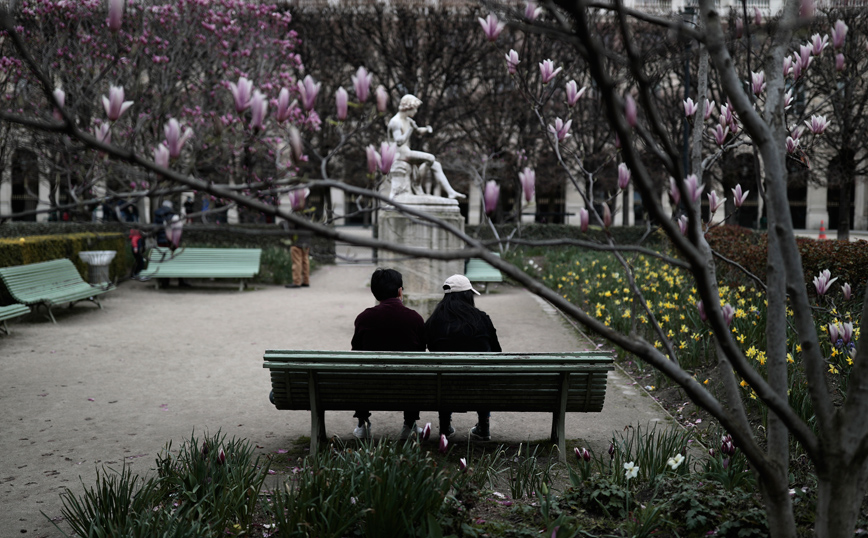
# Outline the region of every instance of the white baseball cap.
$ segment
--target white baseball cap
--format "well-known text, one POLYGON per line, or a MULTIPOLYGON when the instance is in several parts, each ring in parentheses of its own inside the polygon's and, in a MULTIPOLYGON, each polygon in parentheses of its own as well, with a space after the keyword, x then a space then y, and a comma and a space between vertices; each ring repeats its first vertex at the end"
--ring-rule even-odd
POLYGON ((445 280, 443 287, 445 293, 469 291, 473 291, 474 294, 479 295, 481 294, 472 287, 470 280, 464 275, 456 274, 445 280))

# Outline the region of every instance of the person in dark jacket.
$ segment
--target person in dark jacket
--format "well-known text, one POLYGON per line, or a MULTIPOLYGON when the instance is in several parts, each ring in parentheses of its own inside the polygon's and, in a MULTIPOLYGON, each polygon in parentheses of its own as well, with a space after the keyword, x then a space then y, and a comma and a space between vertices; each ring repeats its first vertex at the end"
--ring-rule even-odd
MULTIPOLYGON (((367 351, 425 351, 424 328, 424 320, 417 312, 403 305, 403 281, 401 273, 393 269, 377 268, 371 276, 371 291, 379 303, 375 306, 367 309, 358 315, 355 321, 355 329, 352 341, 352 350, 367 351)), ((356 438, 366 439, 371 437, 370 411, 359 410, 353 415, 359 422, 353 433, 356 438)), ((419 410, 405 410, 404 415, 404 424, 401 434, 401 439, 407 439, 413 432, 417 431, 416 422, 419 418, 419 410)))
MULTIPOLYGON (((465 276, 456 274, 448 278, 443 285, 444 297, 425 323, 425 337, 428 350, 434 352, 502 352, 501 347, 497 338, 495 327, 487 314, 475 307, 474 296, 479 294, 465 276)), ((478 410, 478 423, 471 430, 471 439, 482 440, 490 440, 490 414, 488 410, 478 410)), ((439 414, 440 434, 449 437, 454 433, 451 423, 451 411, 441 410, 439 414)))

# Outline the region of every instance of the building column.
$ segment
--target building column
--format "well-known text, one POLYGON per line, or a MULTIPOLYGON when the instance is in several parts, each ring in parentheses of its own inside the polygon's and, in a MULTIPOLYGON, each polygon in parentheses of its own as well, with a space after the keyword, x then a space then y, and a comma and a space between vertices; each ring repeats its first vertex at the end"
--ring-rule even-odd
POLYGON ((478 225, 482 223, 482 216, 483 212, 481 190, 474 182, 468 194, 468 225, 478 225))
POLYGON ((816 230, 820 228, 821 222, 827 227, 829 223, 829 218, 827 206, 827 187, 809 184, 807 187, 807 197, 806 228, 810 230, 816 230))
POLYGON ((866 190, 868 181, 863 177, 856 177, 855 182, 854 213, 853 226, 853 230, 864 230, 868 229, 868 213, 866 213, 866 204, 868 200, 866 196, 866 190))
POLYGON ((40 172, 39 176, 37 193, 38 197, 36 209, 43 212, 36 214, 36 222, 47 222, 49 217, 50 201, 49 199, 51 187, 48 177, 40 172))
MULTIPOLYGON (((7 215, 11 214, 11 198, 12 192, 11 163, 9 158, 6 162, 0 164, 0 215, 7 215)), ((7 155, 11 155, 11 152, 7 152, 7 155)))

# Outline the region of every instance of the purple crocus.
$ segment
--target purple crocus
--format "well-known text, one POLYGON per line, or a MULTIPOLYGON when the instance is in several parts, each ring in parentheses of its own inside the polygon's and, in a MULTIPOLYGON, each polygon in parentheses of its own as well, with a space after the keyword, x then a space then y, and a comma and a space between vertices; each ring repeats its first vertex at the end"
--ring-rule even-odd
POLYGON ((580 230, 585 233, 588 229, 589 223, 589 214, 588 210, 584 208, 580 208, 579 212, 580 224, 580 230))
POLYGON ((290 103, 289 99, 290 95, 288 89, 284 87, 280 90, 278 99, 276 117, 277 121, 281 123, 285 122, 291 115, 292 110, 296 107, 298 101, 294 100, 290 103))
POLYGON ((383 85, 379 85, 376 90, 376 96, 377 108, 378 112, 382 113, 386 112, 388 104, 389 98, 388 93, 386 89, 383 85))
POLYGON ((848 301, 852 298, 852 291, 851 287, 849 283, 844 283, 842 286, 842 292, 845 300, 848 301))
POLYGON ((637 124, 637 106, 632 96, 628 94, 625 97, 625 102, 624 109, 625 117, 627 122, 630 127, 635 127, 637 124))
POLYGON ((716 191, 713 190, 707 194, 709 202, 709 211, 713 214, 726 202, 726 198, 719 197, 716 191))
POLYGON ((171 118, 164 128, 167 144, 170 156, 173 159, 179 157, 184 143, 193 135, 193 131, 189 128, 185 129, 182 135, 181 131, 181 127, 177 119, 171 118))
POLYGON ((218 463, 218 464, 222 465, 225 464, 226 460, 226 455, 223 448, 221 447, 218 453, 217 459, 218 463))
POLYGON ((591 453, 584 447, 580 448, 577 447, 574 449, 577 460, 582 461, 589 462, 592 457, 591 453))
POLYGON ((133 101, 124 101, 124 88, 117 86, 110 86, 108 97, 104 95, 102 97, 104 108, 109 120, 114 121, 118 120, 123 113, 133 104, 133 101))
POLYGON ((843 20, 837 20, 834 25, 831 31, 832 41, 833 47, 837 50, 842 48, 844 44, 848 28, 848 27, 843 20))
POLYGON ((736 208, 740 208, 743 204, 747 197, 750 191, 742 191, 742 188, 740 184, 737 184, 735 188, 732 189, 733 197, 734 204, 736 208))
POLYGON ((734 319, 736 311, 734 307, 730 304, 726 304, 722 306, 722 311, 724 318, 725 322, 730 326, 734 319))
POLYGON ((560 117, 556 118, 554 126, 550 124, 548 127, 549 131, 556 136, 559 142, 570 136, 569 131, 572 121, 573 120, 567 120, 565 123, 560 117))
POLYGON ((229 83, 231 92, 233 96, 236 112, 240 114, 250 106, 250 101, 252 97, 253 87, 252 81, 249 80, 245 77, 240 77, 237 84, 232 82, 229 83))
POLYGON ((540 69, 543 84, 546 84, 556 77, 562 70, 562 67, 554 68, 554 64, 551 59, 547 59, 538 64, 540 69))
POLYGON ((168 148, 164 144, 160 143, 153 151, 154 159, 155 163, 159 166, 163 168, 168 168, 169 164, 170 157, 168 148))
POLYGON ((517 67, 520 62, 518 54, 514 49, 510 49, 509 53, 505 55, 506 60, 507 64, 508 74, 515 74, 517 70, 517 67))
POLYGON ((336 102, 337 116, 338 120, 342 121, 346 120, 347 116, 348 108, 348 93, 343 87, 339 87, 335 95, 336 102))
POLYGON ((268 103, 268 99, 258 90, 256 90, 250 100, 251 115, 250 126, 252 128, 257 128, 261 129, 267 113, 268 103))
POLYGON ((698 177, 694 174, 689 174, 686 179, 685 183, 688 189, 692 202, 696 203, 700 198, 704 188, 704 186, 698 184, 698 177))
POLYGON ((621 190, 625 190, 630 182, 631 176, 631 172, 628 166, 624 163, 620 163, 618 167, 618 186, 621 190))
POLYGON ((817 135, 822 134, 826 129, 830 123, 830 121, 827 121, 826 117, 821 115, 812 115, 811 122, 805 121, 805 123, 813 134, 817 135))
POLYGON ((369 145, 366 147, 367 165, 367 170, 369 174, 374 174, 380 166, 380 156, 376 149, 373 145, 369 145))
POLYGON ((360 103, 366 102, 369 96, 371 83, 372 83, 372 77, 362 65, 358 69, 356 74, 351 77, 353 82, 354 90, 360 103))
POLYGON ((108 0, 108 14, 107 25, 111 32, 116 32, 121 29, 124 7, 124 0, 108 0))
POLYGON ((727 434, 722 436, 722 440, 721 451, 724 455, 731 456, 735 454, 736 449, 733 441, 731 435, 727 434))
POLYGON ((505 27, 505 23, 501 22, 495 14, 491 13, 484 19, 482 18, 477 18, 486 36, 489 41, 495 41, 505 27))
POLYGON ((430 422, 425 424, 425 426, 422 431, 421 437, 422 441, 426 441, 430 438, 431 430, 431 424, 430 422))
POLYGON ((832 283, 837 280, 837 277, 833 278, 832 279, 830 271, 827 269, 821 272, 818 276, 813 278, 813 282, 818 296, 824 296, 828 292, 831 287, 832 283))
POLYGON ((529 203, 533 199, 535 190, 535 171, 531 168, 525 167, 523 171, 519 173, 519 178, 522 188, 525 200, 529 203))
POLYGON ((584 94, 586 90, 586 87, 582 87, 579 91, 577 84, 575 80, 571 80, 566 83, 566 92, 567 102, 568 106, 573 107, 577 102, 584 94))
POLYGON ((698 104, 693 101, 690 97, 683 101, 684 113, 687 118, 693 117, 698 109, 698 104))
POLYGON ((445 434, 441 434, 440 436, 439 447, 439 451, 444 454, 447 452, 449 442, 448 441, 445 434))
POLYGON ((484 212, 489 215, 495 210, 500 194, 500 187, 495 180, 490 180, 486 182, 483 191, 484 212))
POLYGON ((397 146, 395 143, 381 142, 379 166, 381 173, 386 174, 390 172, 391 168, 394 163, 397 152, 397 146))
POLYGON ((316 82, 309 74, 302 81, 298 81, 297 85, 301 98, 304 109, 308 111, 313 110, 317 96, 321 86, 321 84, 316 82))
POLYGON ((466 458, 460 458, 459 461, 459 471, 462 472, 466 472, 467 468, 467 463, 466 458))
POLYGON ((307 198, 310 192, 310 188, 304 188, 302 189, 297 189, 291 190, 288 194, 289 201, 293 212, 299 212, 304 210, 307 198))

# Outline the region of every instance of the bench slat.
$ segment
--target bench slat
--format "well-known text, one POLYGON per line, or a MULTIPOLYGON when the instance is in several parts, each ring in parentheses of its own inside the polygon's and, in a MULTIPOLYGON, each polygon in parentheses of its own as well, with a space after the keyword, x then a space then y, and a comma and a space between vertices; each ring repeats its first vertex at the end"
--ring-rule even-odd
POLYGON ((141 272, 140 276, 144 278, 219 278, 250 279, 259 273, 262 249, 216 248, 181 248, 172 253, 169 249, 157 247, 150 250, 148 256, 148 267, 141 272))

